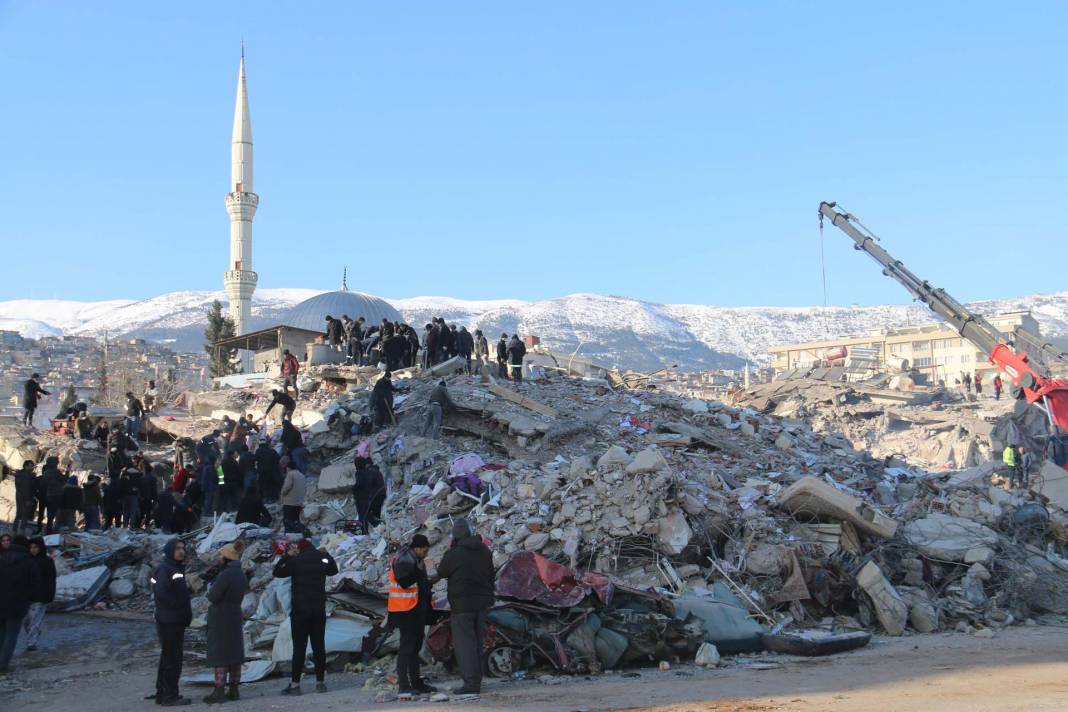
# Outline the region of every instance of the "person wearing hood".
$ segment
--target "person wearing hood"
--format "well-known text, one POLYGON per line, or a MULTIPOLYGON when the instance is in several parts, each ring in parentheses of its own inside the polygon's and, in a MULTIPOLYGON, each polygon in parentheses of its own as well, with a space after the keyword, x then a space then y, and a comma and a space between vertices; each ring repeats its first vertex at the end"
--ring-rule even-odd
POLYGON ((32 520, 35 506, 35 498, 34 494, 36 477, 34 471, 35 463, 28 459, 23 461, 22 466, 14 475, 15 485, 16 513, 13 527, 15 532, 19 532, 24 528, 28 528, 32 520))
POLYGON ((282 431, 280 440, 282 445, 282 454, 288 457, 299 470, 303 473, 306 467, 305 456, 306 451, 301 433, 290 421, 283 421, 282 426, 282 431))
POLYGON ((14 538, 7 532, 0 536, 0 618, 0 674, 7 672, 16 646, 22 623, 34 598, 38 595, 41 586, 39 568, 30 555, 27 549, 28 540, 22 536, 14 538))
POLYGON ((309 641, 312 648, 316 680, 316 692, 326 692, 325 676, 326 664, 325 638, 326 620, 325 606, 326 600, 326 577, 338 574, 339 569, 335 561, 325 550, 316 550, 308 539, 303 539, 296 543, 290 543, 285 554, 277 561, 272 574, 277 578, 291 578, 291 613, 290 617, 293 646, 291 682, 282 692, 287 695, 301 695, 300 682, 304 667, 306 651, 309 641))
POLYGON ((503 332, 496 346, 496 358, 498 366, 498 377, 504 380, 508 380, 508 335, 503 332))
POLYGON ((474 339, 465 326, 461 326, 457 332, 454 332, 458 355, 465 360, 465 373, 471 374, 471 361, 474 350, 474 339))
POLYGON ((261 441, 254 454, 257 477, 264 500, 272 502, 277 501, 281 485, 280 456, 270 445, 267 441, 261 441))
POLYGON ((84 494, 76 476, 70 474, 61 494, 59 521, 59 529, 66 528, 72 530, 76 529, 77 514, 84 506, 84 494))
POLYGON ((407 546, 402 546, 390 562, 388 601, 388 625, 400 631, 400 640, 396 663, 399 694, 428 694, 436 692, 436 688, 427 684, 420 675, 419 653, 424 641, 425 627, 432 622, 433 611, 431 587, 427 572, 427 560, 430 544, 426 536, 417 533, 407 546))
POLYGON ((272 523, 272 517, 264 505, 257 486, 255 484, 246 489, 238 506, 235 520, 235 524, 252 523, 262 527, 270 527, 272 523))
POLYGON ((381 511, 386 495, 386 485, 381 472, 371 459, 357 455, 354 460, 355 472, 353 490, 355 505, 359 520, 363 523, 365 534, 372 527, 377 526, 381 521, 381 511))
POLYGON ((435 440, 439 439, 443 412, 447 407, 456 407, 449 394, 446 381, 442 379, 430 393, 422 435, 435 440))
POLYGON ((103 498, 100 483, 100 477, 95 474, 90 474, 87 478, 83 490, 83 509, 85 520, 85 530, 96 530, 100 528, 101 519, 100 518, 102 500, 103 498))
POLYGON ((495 575, 492 554, 466 518, 460 518, 453 524, 451 548, 445 553, 437 570, 438 577, 448 580, 447 596, 450 608, 450 623, 456 657, 464 684, 451 692, 456 695, 480 694, 483 666, 483 644, 488 612, 495 602, 495 575))
POLYGON ((238 700, 241 667, 245 657, 243 630, 244 618, 241 607, 243 598, 249 589, 248 580, 242 568, 241 558, 245 543, 238 540, 223 547, 218 551, 223 565, 206 595, 210 604, 207 614, 207 647, 206 664, 214 670, 214 690, 203 700, 209 704, 238 700))
POLYGON ((155 605, 155 618, 161 650, 157 673, 155 701, 162 706, 189 705, 192 701, 179 695, 178 684, 182 669, 185 630, 192 621, 191 600, 184 573, 185 544, 175 537, 166 543, 163 550, 163 559, 150 578, 155 605))
POLYGON ((508 346, 507 351, 511 368, 511 374, 516 382, 521 382, 523 378, 522 372, 523 360, 526 354, 526 346, 519 338, 517 334, 513 334, 508 346))
POLYGON ((55 522, 61 508, 64 489, 67 484, 67 479, 59 469, 59 458, 55 456, 49 456, 42 471, 40 484, 44 489, 47 514, 47 522, 46 533, 53 533, 55 522))
POLYGON ((140 517, 140 495, 142 483, 142 472, 135 466, 131 465, 124 470, 120 482, 120 495, 122 503, 122 525, 129 529, 134 529, 139 525, 140 517))
POLYGON ((49 555, 43 537, 37 537, 29 541, 28 549, 31 557, 38 569, 39 577, 39 583, 30 603, 28 613, 24 619, 22 628, 25 636, 26 650, 31 651, 35 650, 39 640, 47 605, 55 600, 57 574, 55 564, 49 555))

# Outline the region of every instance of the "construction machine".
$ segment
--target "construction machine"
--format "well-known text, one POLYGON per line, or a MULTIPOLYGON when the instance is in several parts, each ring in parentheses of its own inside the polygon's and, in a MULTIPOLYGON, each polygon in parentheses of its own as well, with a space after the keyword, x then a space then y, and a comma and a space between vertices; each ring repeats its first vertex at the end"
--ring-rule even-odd
POLYGON ((1030 339, 1011 338, 1000 331, 982 316, 972 312, 940 288, 936 288, 918 277, 881 247, 878 238, 852 215, 842 210, 833 202, 822 202, 818 208, 821 228, 825 217, 855 242, 854 248, 869 254, 882 268, 883 274, 895 279, 916 299, 922 302, 954 328, 959 334, 988 356, 990 362, 999 368, 1015 386, 1018 395, 1044 411, 1052 430, 1052 441, 1064 441, 1068 426, 1068 380, 1052 378, 1046 369, 1030 358, 1024 347, 1032 348, 1040 358, 1066 360, 1065 356, 1053 347, 1030 339))

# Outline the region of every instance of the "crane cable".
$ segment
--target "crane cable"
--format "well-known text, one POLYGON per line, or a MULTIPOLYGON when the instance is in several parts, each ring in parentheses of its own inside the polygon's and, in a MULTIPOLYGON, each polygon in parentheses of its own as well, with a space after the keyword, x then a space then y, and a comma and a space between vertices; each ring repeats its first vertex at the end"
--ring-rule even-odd
POLYGON ((819 233, 819 250, 822 280, 823 300, 823 306, 827 307, 827 296, 826 275, 824 249, 824 217, 822 211, 818 211, 819 233))

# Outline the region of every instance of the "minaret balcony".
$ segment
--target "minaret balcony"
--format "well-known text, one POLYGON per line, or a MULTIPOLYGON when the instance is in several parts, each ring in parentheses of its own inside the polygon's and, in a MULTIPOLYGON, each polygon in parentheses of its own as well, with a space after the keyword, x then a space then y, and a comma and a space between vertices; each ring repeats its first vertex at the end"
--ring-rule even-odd
POLYGON ((224 272, 224 283, 229 286, 230 284, 245 286, 255 286, 258 280, 258 276, 256 272, 247 270, 233 270, 224 272))

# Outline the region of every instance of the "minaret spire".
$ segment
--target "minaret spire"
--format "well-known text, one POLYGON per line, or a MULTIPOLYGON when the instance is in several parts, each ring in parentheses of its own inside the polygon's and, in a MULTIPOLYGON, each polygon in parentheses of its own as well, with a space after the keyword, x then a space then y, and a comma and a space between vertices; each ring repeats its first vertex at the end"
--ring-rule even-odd
POLYGON ((226 206, 231 219, 230 242, 230 262, 224 276, 224 283, 229 299, 229 311, 235 325, 235 332, 239 335, 247 331, 251 317, 251 301, 258 277, 252 269, 252 221, 258 206, 259 197, 253 190, 253 157, 252 128, 249 110, 243 40, 242 42, 233 125, 231 155, 232 162, 230 191, 226 197, 226 206))

